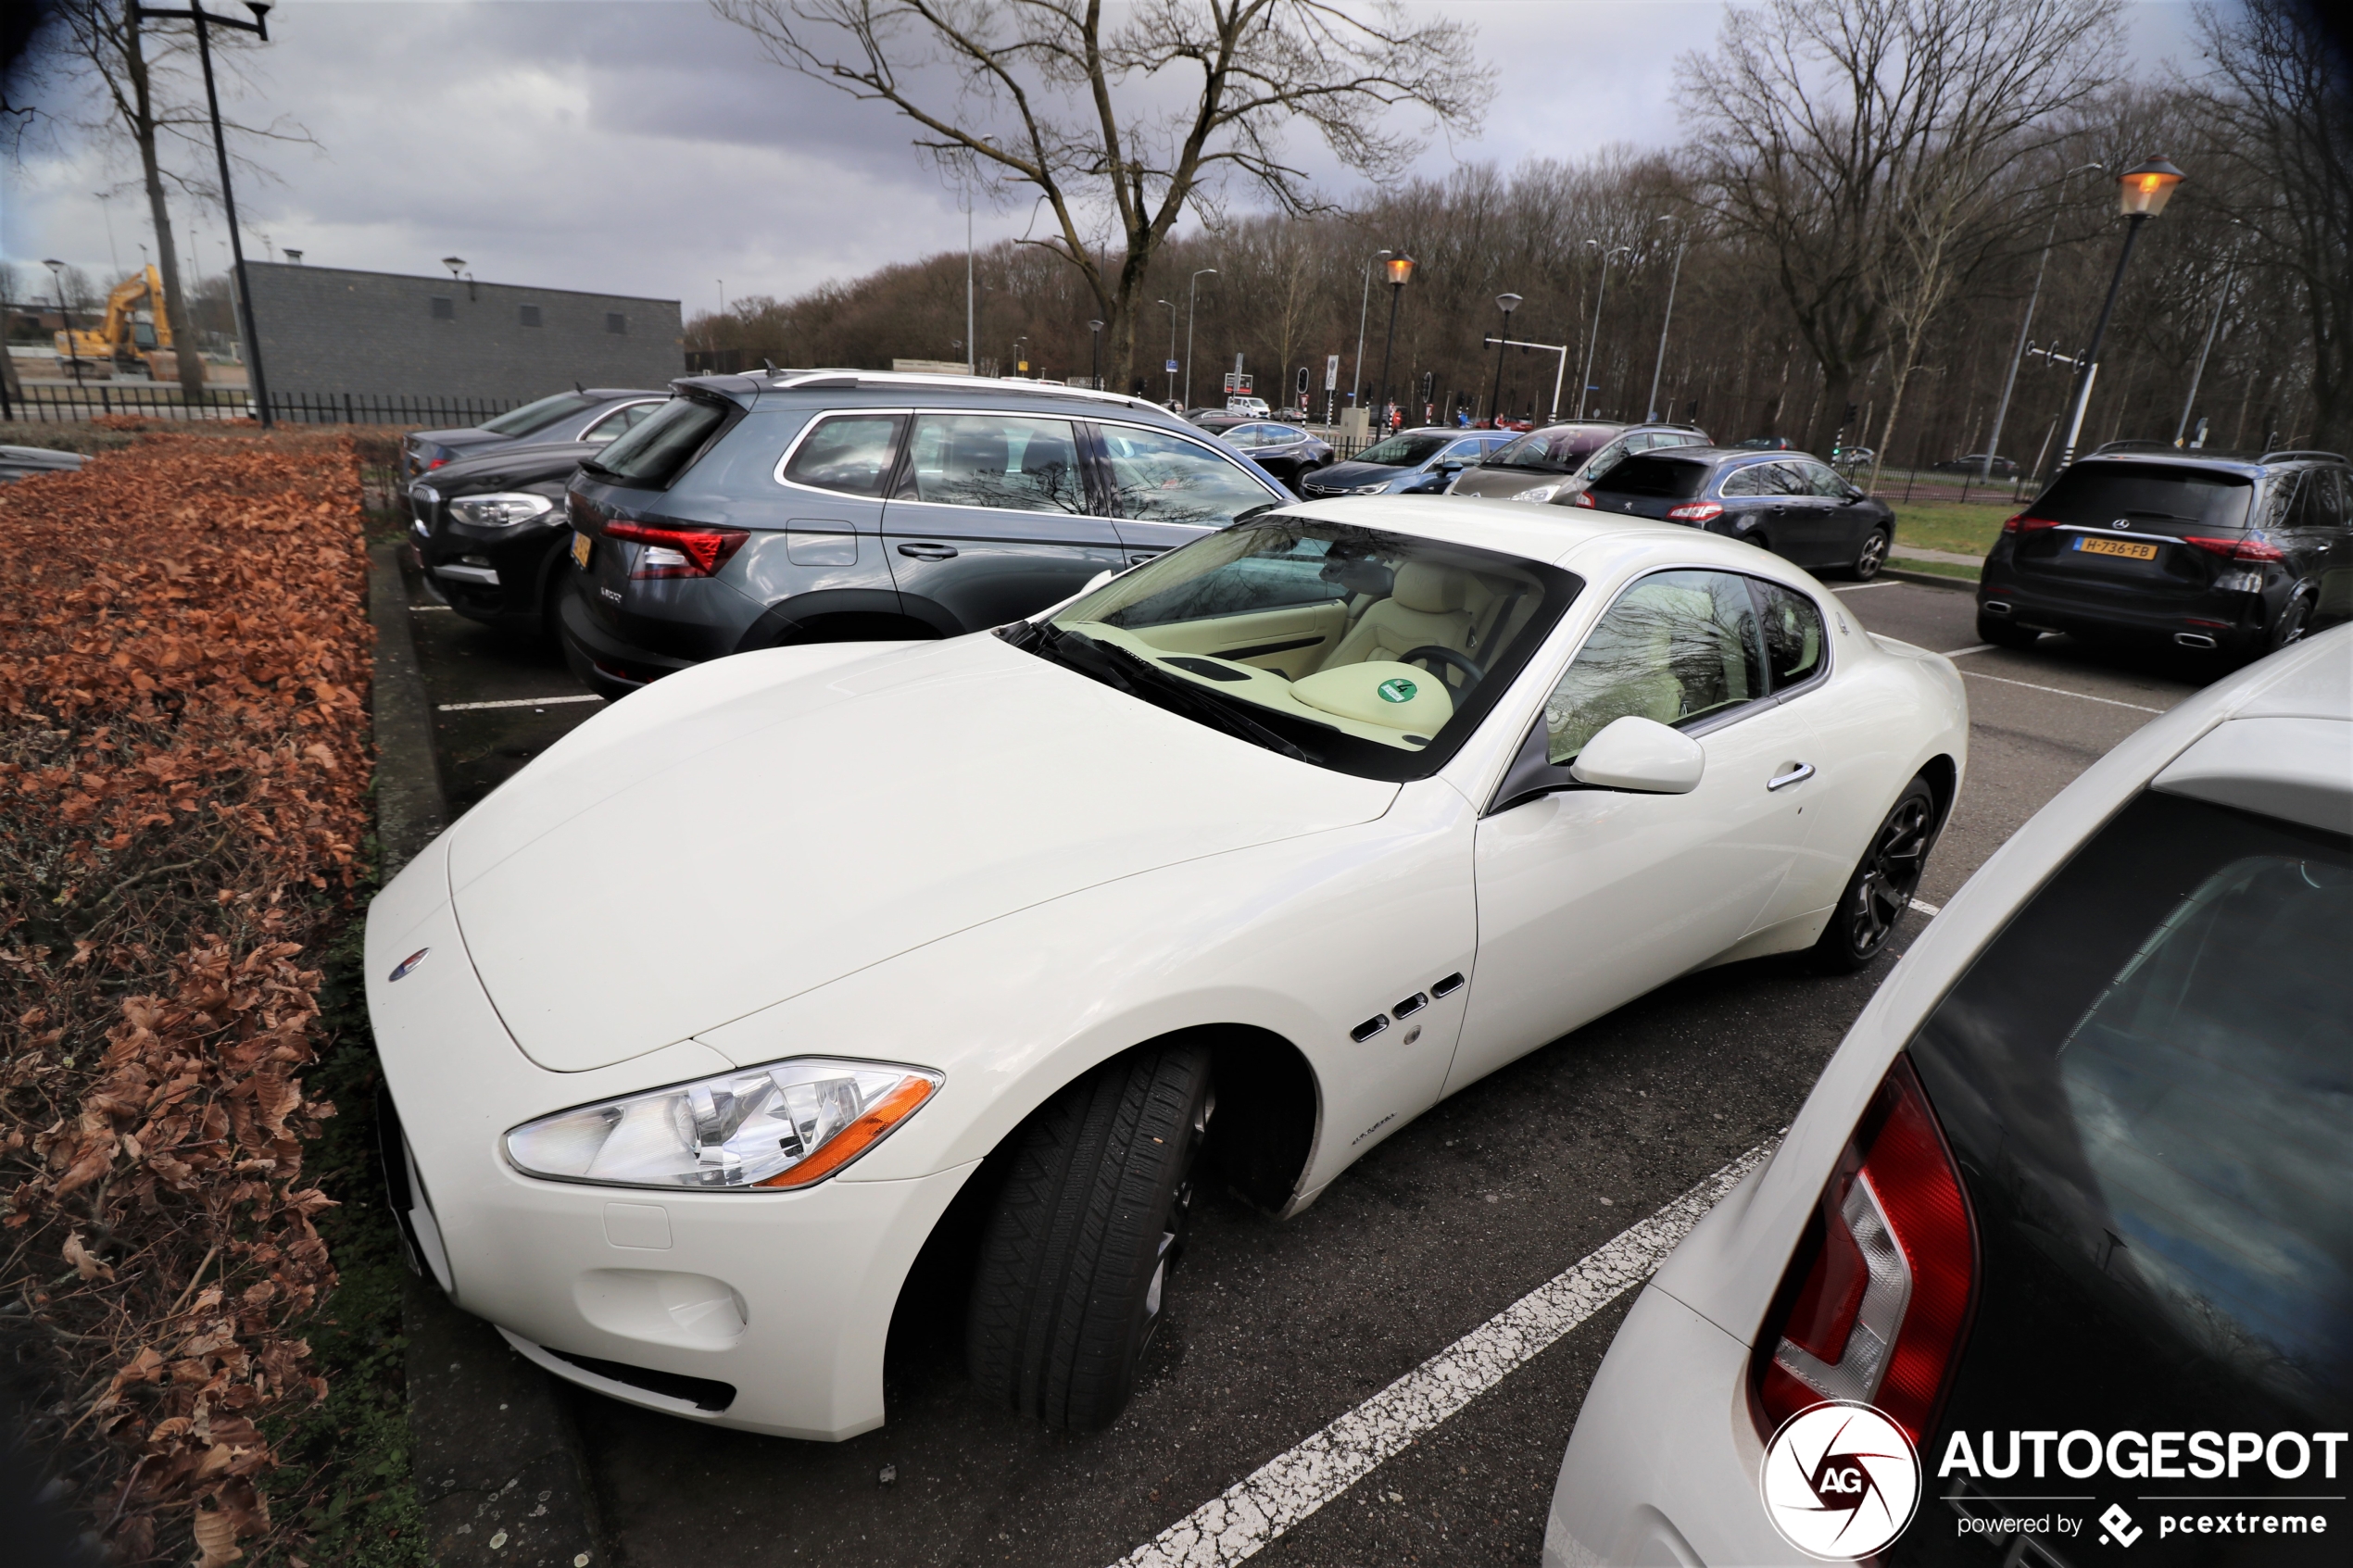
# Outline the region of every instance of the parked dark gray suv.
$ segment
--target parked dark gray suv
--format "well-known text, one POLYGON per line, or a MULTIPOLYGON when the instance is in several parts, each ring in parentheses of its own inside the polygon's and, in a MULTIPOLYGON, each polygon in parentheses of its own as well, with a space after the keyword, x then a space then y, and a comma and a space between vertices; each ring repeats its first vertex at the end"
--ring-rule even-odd
POLYGON ((1089 581, 1291 497, 1259 467, 1154 405, 1112 394, 944 376, 817 371, 682 379, 661 410, 583 465, 569 485, 572 592, 560 609, 561 639, 575 673, 610 697, 700 660, 794 642, 944 637, 1004 624, 1076 593, 1089 581))

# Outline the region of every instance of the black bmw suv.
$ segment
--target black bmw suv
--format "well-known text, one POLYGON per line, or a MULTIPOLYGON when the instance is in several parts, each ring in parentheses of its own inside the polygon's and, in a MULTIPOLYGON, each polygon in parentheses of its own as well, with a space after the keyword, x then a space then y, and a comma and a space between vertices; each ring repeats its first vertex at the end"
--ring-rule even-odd
POLYGON ((2353 618, 2353 470, 2339 454, 2298 450, 2246 456, 2183 451, 2154 442, 2106 445, 2065 470, 2022 512, 2008 520, 1984 564, 1977 599, 1979 636, 1995 646, 2028 648, 2046 631, 2174 644, 2251 659, 2297 641, 2310 630, 2353 618))

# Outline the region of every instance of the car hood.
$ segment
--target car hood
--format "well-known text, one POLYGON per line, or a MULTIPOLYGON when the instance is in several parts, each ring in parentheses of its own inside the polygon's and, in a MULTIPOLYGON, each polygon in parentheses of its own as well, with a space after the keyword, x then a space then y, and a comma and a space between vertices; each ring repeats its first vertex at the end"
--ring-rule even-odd
POLYGON ((1452 494, 1488 497, 1509 497, 1527 490, 1548 484, 1568 484, 1574 482, 1574 471, 1479 465, 1464 470, 1455 482, 1452 494))
POLYGON ((1328 488, 1339 488, 1391 480, 1421 470, 1414 468, 1369 463, 1356 460, 1348 460, 1329 465, 1319 470, 1314 482, 1318 485, 1328 488))
POLYGON ((584 461, 604 450, 603 443, 571 443, 503 445, 491 451, 455 458, 419 480, 448 494, 449 487, 465 485, 494 489, 510 483, 527 483, 567 476, 584 461))
POLYGON ((741 655, 702 665, 632 696, 564 738, 453 827, 448 872, 459 926, 484 989, 522 1051, 553 1071, 585 1071, 654 1050, 956 932, 1043 901, 1168 864, 1378 818, 1398 788, 1297 762, 1142 702, 985 634, 888 649, 841 644, 741 655))

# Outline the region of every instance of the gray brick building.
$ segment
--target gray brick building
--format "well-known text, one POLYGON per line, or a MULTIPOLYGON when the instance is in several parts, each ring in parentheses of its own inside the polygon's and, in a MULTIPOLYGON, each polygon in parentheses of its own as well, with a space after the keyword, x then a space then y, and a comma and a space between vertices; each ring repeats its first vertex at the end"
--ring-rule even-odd
POLYGON ((573 384, 659 388, 684 372, 683 324, 679 301, 277 263, 248 262, 254 312, 269 387, 274 396, 349 393, 361 395, 530 399, 573 384))

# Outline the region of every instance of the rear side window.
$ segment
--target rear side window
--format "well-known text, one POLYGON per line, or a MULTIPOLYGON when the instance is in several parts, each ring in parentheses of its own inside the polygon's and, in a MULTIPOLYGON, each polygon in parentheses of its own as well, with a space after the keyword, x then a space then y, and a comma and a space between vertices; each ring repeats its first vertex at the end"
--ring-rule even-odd
POLYGON ((1675 500, 1690 499, 1698 494, 1709 470, 1707 464, 1654 454, 1632 455, 1608 470, 1605 480, 1596 483, 1595 488, 1620 495, 1675 500))
POLYGON ((665 404, 632 430, 617 439, 585 467, 610 479, 636 487, 661 488, 676 478, 728 420, 733 405, 690 397, 677 397, 665 404))
POLYGON ((2065 471, 2030 508, 2032 515, 2061 523, 2105 527, 2116 521, 2186 523, 2207 528, 2236 529, 2245 525, 2252 483, 2242 475, 2171 465, 2099 462, 2081 464, 2065 471))
POLYGON ((887 483, 906 416, 899 414, 837 415, 822 419, 797 445, 780 477, 790 483, 865 497, 879 497, 887 483))
POLYGON ((1824 671, 1825 634, 1820 611, 1809 598, 1778 584, 1752 579, 1759 600, 1767 660, 1773 689, 1778 691, 1810 681, 1824 671))
MULTIPOLYGON (((1964 1172, 1981 1226, 1984 1285, 1948 1428, 2265 1429, 2342 1425, 2353 1374, 2353 1055, 2345 1043, 2353 997, 2353 882, 2346 839, 2223 808, 2148 793, 2083 847, 1983 953, 1912 1041, 1911 1051, 1964 1172)), ((2234 1491, 2273 1485, 2259 1466, 2234 1491)))

